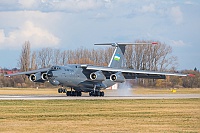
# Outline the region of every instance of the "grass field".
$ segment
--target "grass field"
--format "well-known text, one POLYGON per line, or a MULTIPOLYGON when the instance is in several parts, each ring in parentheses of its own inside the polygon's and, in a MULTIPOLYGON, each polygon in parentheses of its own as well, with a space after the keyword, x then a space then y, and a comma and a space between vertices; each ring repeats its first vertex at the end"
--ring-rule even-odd
MULTIPOLYGON (((13 132, 17 133, 38 132, 113 132, 169 132, 178 133, 182 132, 187 133, 196 133, 200 132, 200 99, 173 99, 169 100, 165 99, 166 100, 35 100, 0 100, 0 132, 7 132, 5 133, 13 132)), ((0 95, 58 95, 57 89, 46 89, 24 88, 0 88, 0 95)), ((169 89, 155 89, 137 88, 132 90, 128 90, 128 93, 139 94, 169 94, 173 92, 169 89)), ((200 89, 177 89, 176 94, 200 94, 200 89)), ((106 90, 104 94, 118 94, 116 90, 106 90)), ((64 93, 59 95, 65 95, 64 93)))
MULTIPOLYGON (((0 88, 0 95, 58 95, 57 88, 50 89, 46 88, 38 88, 40 89, 32 88, 0 88)), ((143 88, 135 88, 131 90, 124 89, 120 89, 120 91, 116 90, 105 90, 105 95, 108 94, 112 95, 112 93, 115 94, 123 93, 124 95, 132 93, 133 94, 172 94, 174 93, 170 90, 172 89, 161 89, 143 88)), ((179 88, 181 89, 176 89, 176 94, 200 94, 200 88, 179 88)), ((63 95, 62 93, 61 95, 63 95)))
MULTIPOLYGON (((147 88, 137 88, 133 90, 135 94, 171 94, 175 92, 172 92, 173 89, 169 89, 163 88, 165 89, 161 89, 157 88, 159 89, 147 88)), ((175 93, 178 94, 200 94, 200 88, 181 88, 177 89, 177 88, 173 90, 177 90, 176 91, 175 93)))
POLYGON ((169 100, 45 100, 39 100, 35 101, 29 100, 25 101, 21 100, 12 101, 0 100, 0 132, 14 132, 18 133, 37 132, 108 132, 164 132, 168 133, 169 132, 178 133, 182 132, 189 133, 196 133, 200 132, 200 99, 173 99, 169 100))

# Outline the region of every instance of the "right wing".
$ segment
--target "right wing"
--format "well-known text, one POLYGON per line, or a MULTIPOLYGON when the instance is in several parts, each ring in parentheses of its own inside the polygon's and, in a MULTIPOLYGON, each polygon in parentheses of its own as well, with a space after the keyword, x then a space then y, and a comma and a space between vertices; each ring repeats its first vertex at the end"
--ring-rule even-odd
POLYGON ((149 71, 139 70, 129 69, 119 68, 105 67, 88 65, 88 66, 86 65, 82 65, 82 67, 86 67, 87 70, 96 71, 101 71, 109 76, 110 73, 116 73, 121 72, 125 78, 126 79, 144 78, 159 79, 165 79, 165 76, 189 76, 188 74, 172 73, 163 72, 149 71))

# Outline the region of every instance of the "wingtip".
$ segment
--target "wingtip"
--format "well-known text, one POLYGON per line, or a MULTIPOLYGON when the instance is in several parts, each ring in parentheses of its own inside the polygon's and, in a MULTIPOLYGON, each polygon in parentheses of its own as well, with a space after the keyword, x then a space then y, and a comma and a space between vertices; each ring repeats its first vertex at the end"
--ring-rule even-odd
POLYGON ((159 43, 157 42, 152 42, 153 45, 157 45, 159 43))
POLYGON ((195 75, 193 74, 188 74, 187 76, 191 77, 195 77, 195 75))

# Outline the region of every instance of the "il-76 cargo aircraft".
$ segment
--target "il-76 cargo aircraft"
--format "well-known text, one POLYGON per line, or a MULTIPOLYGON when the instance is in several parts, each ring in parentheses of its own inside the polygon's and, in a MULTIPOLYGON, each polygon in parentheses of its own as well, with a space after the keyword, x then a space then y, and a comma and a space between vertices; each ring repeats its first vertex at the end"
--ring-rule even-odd
POLYGON ((151 71, 147 71, 130 69, 126 69, 122 68, 123 61, 124 59, 125 47, 128 45, 134 45, 153 44, 157 44, 155 43, 106 43, 102 44, 94 44, 97 45, 110 45, 114 47, 115 47, 115 49, 110 61, 109 65, 107 67, 101 66, 95 66, 87 64, 83 65, 84 64, 68 64, 64 66, 59 66, 57 65, 50 68, 45 68, 31 71, 21 72, 12 74, 4 75, 6 76, 27 75, 31 81, 36 82, 42 82, 49 81, 52 85, 61 86, 58 90, 59 93, 66 93, 67 96, 81 96, 83 91, 84 92, 88 92, 90 97, 91 96, 104 96, 104 92, 101 90, 103 90, 117 83, 123 83, 127 79, 145 78, 152 79, 165 79, 167 75, 172 76, 188 76, 187 74, 169 73, 151 71), (65 91, 67 90, 62 88, 65 87, 70 87, 72 91, 65 91))

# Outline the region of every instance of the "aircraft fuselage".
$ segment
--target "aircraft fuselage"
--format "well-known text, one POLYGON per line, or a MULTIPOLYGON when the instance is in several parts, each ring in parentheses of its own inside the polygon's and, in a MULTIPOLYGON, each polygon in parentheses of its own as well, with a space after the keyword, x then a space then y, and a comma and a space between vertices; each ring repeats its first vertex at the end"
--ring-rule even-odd
POLYGON ((115 84, 116 83, 110 80, 111 79, 107 79, 100 81, 92 81, 89 76, 93 71, 88 71, 84 70, 84 68, 79 65, 75 65, 58 66, 54 66, 49 70, 47 74, 49 79, 49 82, 54 85, 59 85, 67 87, 71 87, 78 91, 90 92, 94 87, 95 86, 97 90, 104 89, 111 86, 115 84))

